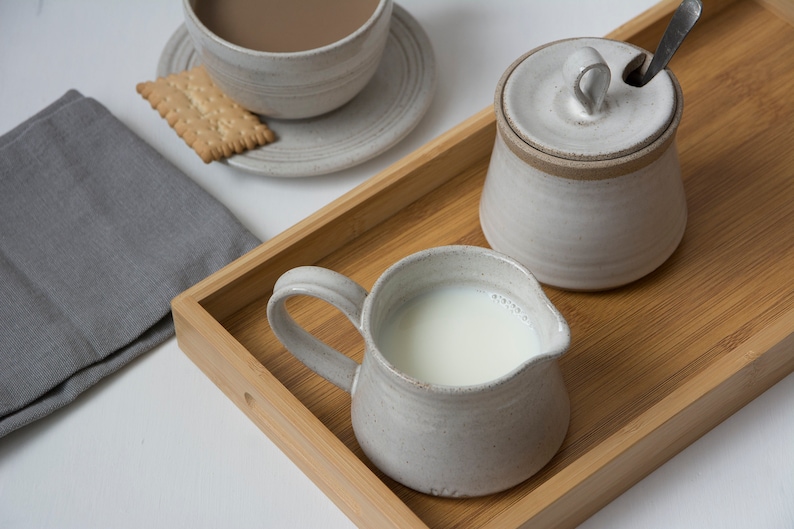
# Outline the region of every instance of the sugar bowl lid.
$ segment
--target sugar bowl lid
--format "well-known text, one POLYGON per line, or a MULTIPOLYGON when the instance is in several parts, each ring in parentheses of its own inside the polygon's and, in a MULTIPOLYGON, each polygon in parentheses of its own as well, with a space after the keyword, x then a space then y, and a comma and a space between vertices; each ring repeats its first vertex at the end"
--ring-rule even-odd
POLYGON ((607 160, 621 157, 642 149, 663 134, 673 120, 676 109, 676 90, 672 79, 666 70, 659 73, 649 83, 639 88, 624 80, 646 60, 645 51, 623 42, 597 38, 580 38, 555 42, 532 51, 517 62, 503 81, 501 96, 502 111, 509 126, 519 138, 534 148, 553 156, 573 160, 607 160))

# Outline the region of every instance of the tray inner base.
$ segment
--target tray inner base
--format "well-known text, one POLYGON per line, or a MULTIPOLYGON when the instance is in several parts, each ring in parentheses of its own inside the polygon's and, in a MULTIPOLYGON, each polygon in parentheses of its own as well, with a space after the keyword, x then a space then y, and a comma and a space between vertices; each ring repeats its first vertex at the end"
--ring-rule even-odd
MULTIPOLYGON (((624 428, 726 355, 742 348, 771 323, 792 319, 794 272, 794 148, 794 105, 790 87, 794 85, 794 28, 753 2, 741 0, 695 29, 670 65, 684 88, 685 108, 678 141, 689 210, 687 230, 679 248, 665 264, 650 275, 626 287, 602 293, 574 293, 544 288, 571 326, 573 342, 561 365, 572 402, 571 426, 563 447, 549 465, 527 482, 501 494, 476 499, 445 500, 416 493, 392 481, 367 464, 429 527, 482 527, 557 474, 624 428)), ((479 227, 478 202, 488 160, 486 152, 481 160, 422 198, 315 263, 348 275, 368 289, 384 269, 399 258, 428 247, 449 244, 487 245, 479 227)), ((366 462, 351 431, 348 395, 307 370, 284 351, 267 326, 265 311, 267 292, 261 298, 222 318, 221 325, 357 456, 366 462)), ((298 321, 328 343, 360 361, 364 346, 346 318, 320 302, 303 298, 290 306, 298 321)))

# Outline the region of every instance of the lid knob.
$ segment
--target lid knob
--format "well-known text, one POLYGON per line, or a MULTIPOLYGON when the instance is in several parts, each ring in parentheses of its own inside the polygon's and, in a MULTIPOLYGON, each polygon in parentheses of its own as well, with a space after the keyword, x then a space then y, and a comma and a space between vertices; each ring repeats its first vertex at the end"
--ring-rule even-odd
POLYGON ((588 115, 599 114, 610 84, 611 72, 606 62, 600 53, 594 47, 586 46, 573 51, 563 65, 562 72, 565 82, 572 92, 576 100, 588 115))
POLYGON ((508 68, 497 87, 496 102, 507 126, 520 142, 531 148, 559 158, 571 160, 606 160, 619 158, 640 150, 662 135, 671 123, 678 107, 675 84, 669 71, 663 70, 641 89, 626 82, 626 76, 646 60, 649 54, 645 50, 624 42, 595 38, 577 38, 553 42, 530 51, 508 68))

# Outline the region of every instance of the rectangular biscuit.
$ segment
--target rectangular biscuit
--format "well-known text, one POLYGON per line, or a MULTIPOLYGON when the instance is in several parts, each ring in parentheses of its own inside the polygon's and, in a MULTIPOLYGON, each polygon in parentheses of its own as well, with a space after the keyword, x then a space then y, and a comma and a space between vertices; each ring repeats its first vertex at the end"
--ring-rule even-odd
POLYGON ((202 65, 190 69, 139 84, 135 88, 200 157, 205 164, 273 142, 276 136, 256 115, 246 110, 226 96, 212 81, 202 65))

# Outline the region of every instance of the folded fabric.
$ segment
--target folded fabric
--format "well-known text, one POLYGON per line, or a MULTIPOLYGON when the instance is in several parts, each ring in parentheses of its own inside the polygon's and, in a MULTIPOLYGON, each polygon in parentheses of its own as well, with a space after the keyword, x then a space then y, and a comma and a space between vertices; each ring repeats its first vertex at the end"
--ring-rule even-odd
POLYGON ((174 334, 169 302, 176 295, 257 245, 259 241, 223 206, 121 123, 100 103, 73 90, 0 138, 0 437, 73 401, 82 391, 174 334))

